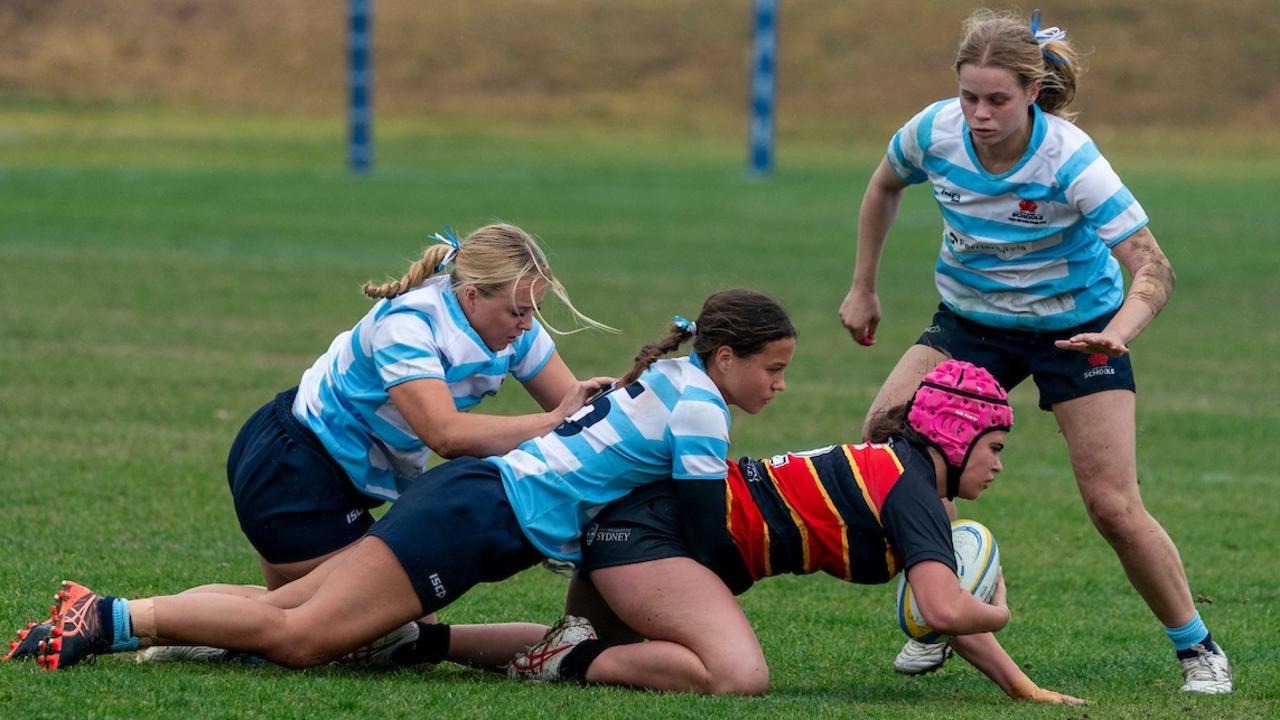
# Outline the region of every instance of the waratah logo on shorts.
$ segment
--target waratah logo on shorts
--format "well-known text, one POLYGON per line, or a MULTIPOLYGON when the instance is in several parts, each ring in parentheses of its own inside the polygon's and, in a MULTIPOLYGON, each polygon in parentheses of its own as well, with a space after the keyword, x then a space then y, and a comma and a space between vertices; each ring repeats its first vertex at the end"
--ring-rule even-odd
POLYGON ((1018 205, 1018 209, 1012 212, 1010 216, 1010 220, 1025 224, 1038 225, 1042 225, 1046 223, 1045 215, 1036 212, 1040 209, 1038 205, 1035 201, 1028 199, 1020 199, 1018 205))
POLYGON ((1111 357, 1103 353, 1093 353, 1088 356, 1087 360, 1091 368, 1083 373, 1083 378, 1088 379, 1098 376, 1105 375, 1115 375, 1116 369, 1108 364, 1111 357))

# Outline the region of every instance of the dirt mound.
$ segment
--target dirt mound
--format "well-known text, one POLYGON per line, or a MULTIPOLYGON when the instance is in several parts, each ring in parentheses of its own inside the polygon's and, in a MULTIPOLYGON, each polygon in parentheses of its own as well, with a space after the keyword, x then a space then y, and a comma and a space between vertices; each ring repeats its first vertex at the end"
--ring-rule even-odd
MULTIPOLYGON (((384 115, 495 118, 521 123, 580 122, 613 126, 739 129, 745 112, 751 1, 742 0, 375 0, 376 106, 384 115)), ((96 100, 152 100, 185 107, 308 114, 341 114, 345 99, 345 3, 340 0, 218 0, 7 0, 0 8, 0 93, 96 100)), ((1045 10, 1046 23, 1065 27, 1091 66, 1076 104, 1085 123, 1168 126, 1263 125, 1280 113, 1280 15, 1273 0, 1187 0, 1171 5, 1120 0, 1080 0, 1045 10)), ((782 131, 894 126, 928 101, 955 91, 949 66, 965 8, 932 1, 784 0, 780 3, 779 120, 782 131)))

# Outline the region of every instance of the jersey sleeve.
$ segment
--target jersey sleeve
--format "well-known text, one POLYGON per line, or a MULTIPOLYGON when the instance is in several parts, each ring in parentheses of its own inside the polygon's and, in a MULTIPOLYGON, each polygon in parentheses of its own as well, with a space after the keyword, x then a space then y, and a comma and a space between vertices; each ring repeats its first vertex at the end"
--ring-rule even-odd
POLYGON ((748 571, 728 526, 726 481, 717 481, 681 482, 673 483, 677 493, 685 543, 694 560, 711 570, 721 579, 735 596, 750 588, 754 581, 748 571))
POLYGON ((941 562, 954 572, 958 570, 955 560, 949 517, 932 484, 913 473, 900 479, 886 497, 881 513, 881 519, 889 542, 901 554, 903 571, 920 562, 930 560, 941 562))
POLYGON ((728 450, 729 413, 726 406, 709 398, 683 397, 677 401, 671 416, 669 429, 672 452, 672 477, 677 480, 723 480, 727 474, 725 460, 728 450))
POLYGON ((1079 148, 1068 160, 1058 174, 1058 182, 1067 188, 1066 194, 1069 203, 1078 209, 1089 225, 1107 247, 1112 247, 1146 225, 1149 219, 1145 211, 1121 180, 1108 161, 1102 156, 1093 142, 1089 141, 1079 148))
POLYGON ((542 326, 538 320, 534 317, 530 330, 523 332, 513 344, 514 354, 509 372, 519 381, 524 382, 538 374, 555 352, 555 344, 550 334, 542 326))
POLYGON ((891 139, 886 152, 886 158, 891 168, 902 181, 909 184, 918 184, 926 181, 928 177, 923 168, 925 152, 930 143, 932 131, 932 121, 943 103, 939 102, 925 109, 909 120, 891 139))
POLYGON ((434 333, 428 317, 418 312, 393 312, 375 321, 371 339, 372 357, 384 389, 415 379, 444 379, 445 375, 434 333))

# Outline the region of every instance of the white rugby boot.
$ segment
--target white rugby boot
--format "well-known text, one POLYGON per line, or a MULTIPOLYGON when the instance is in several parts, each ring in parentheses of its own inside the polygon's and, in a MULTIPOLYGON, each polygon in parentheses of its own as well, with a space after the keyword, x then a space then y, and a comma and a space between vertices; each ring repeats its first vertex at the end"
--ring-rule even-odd
POLYGON ((954 652, 946 641, 931 643, 922 642, 915 639, 909 639, 895 659, 893 668, 899 673, 909 675, 916 675, 925 674, 939 669, 954 652))
POLYGON ((565 656, 580 643, 597 638, 594 628, 586 618, 567 615, 558 620, 548 631, 540 642, 518 653, 506 667, 509 679, 542 682, 554 682, 560 680, 560 667, 565 656))
POLYGON ((175 645, 171 646, 150 646, 135 653, 135 663, 188 661, 189 662, 224 662, 229 660, 239 653, 220 648, 205 646, 187 646, 175 645))
MULTIPOLYGON (((383 636, 339 658, 332 664, 347 666, 385 669, 399 667, 406 663, 396 661, 395 655, 399 649, 417 642, 421 632, 419 625, 415 622, 409 622, 395 629, 383 636)), ((428 663, 418 663, 415 667, 427 669, 428 663)))
POLYGON ((1228 659, 1224 651, 1211 640, 1208 646, 1198 643, 1193 645, 1189 650, 1179 653, 1184 683, 1180 689, 1184 692, 1190 692, 1206 694, 1227 694, 1233 692, 1233 682, 1228 659))

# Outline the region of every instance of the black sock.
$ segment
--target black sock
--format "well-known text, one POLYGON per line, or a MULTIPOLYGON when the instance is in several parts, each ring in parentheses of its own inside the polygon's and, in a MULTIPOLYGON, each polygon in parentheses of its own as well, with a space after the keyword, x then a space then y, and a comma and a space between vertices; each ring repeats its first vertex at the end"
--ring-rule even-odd
POLYGON ((447 659, 450 645, 450 628, 449 624, 439 623, 431 624, 415 621, 419 629, 419 638, 413 643, 398 649, 393 658, 396 665, 411 665, 423 663, 437 664, 447 659))
POLYGON ((95 609, 98 615, 99 629, 99 638, 94 642, 95 652, 105 652, 113 645, 115 638, 114 606, 115 596, 101 596, 95 609))
POLYGON ((578 644, 565 656, 560 667, 560 677, 565 680, 575 680, 582 685, 587 685, 586 675, 590 666, 595 659, 610 646, 600 639, 589 639, 578 644))

